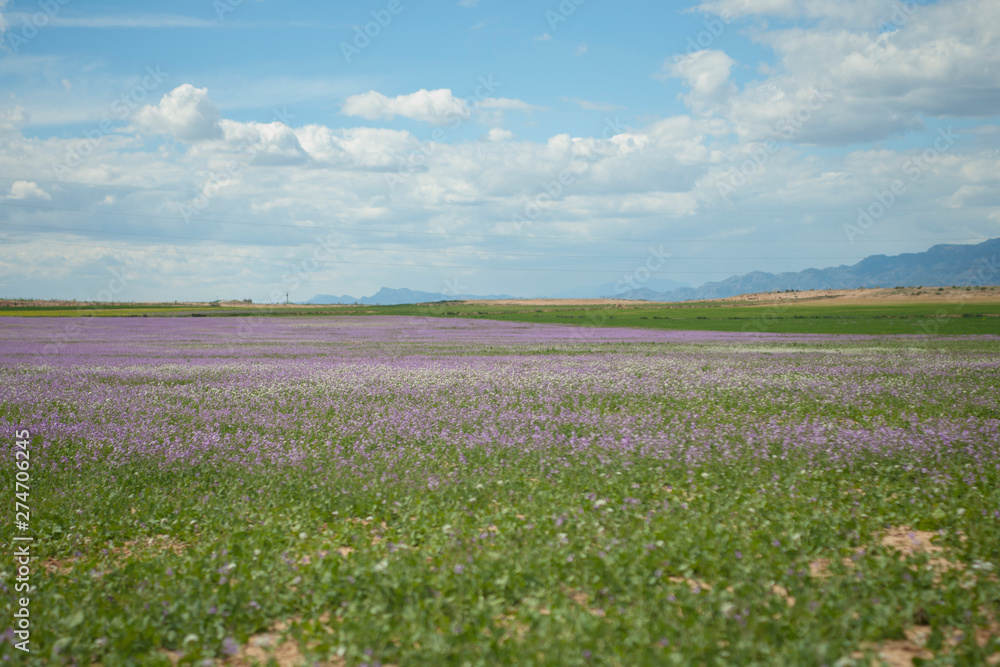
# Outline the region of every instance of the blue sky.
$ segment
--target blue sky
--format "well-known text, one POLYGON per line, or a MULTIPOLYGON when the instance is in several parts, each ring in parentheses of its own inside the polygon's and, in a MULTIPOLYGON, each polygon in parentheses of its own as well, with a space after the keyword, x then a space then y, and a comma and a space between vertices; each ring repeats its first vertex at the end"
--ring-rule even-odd
POLYGON ((385 0, 359 3, 210 0, 163 3, 0 0, 0 296, 101 299, 117 272, 119 300, 249 298, 265 302, 280 292, 302 301, 317 293, 367 295, 384 285, 433 291, 538 295, 641 276, 651 255, 668 256, 652 279, 698 284, 751 270, 784 271, 854 262, 870 254, 919 251, 940 242, 968 243, 999 236, 1000 78, 1000 4, 986 0, 851 0, 835 3, 813 0, 714 0, 661 3, 385 0))

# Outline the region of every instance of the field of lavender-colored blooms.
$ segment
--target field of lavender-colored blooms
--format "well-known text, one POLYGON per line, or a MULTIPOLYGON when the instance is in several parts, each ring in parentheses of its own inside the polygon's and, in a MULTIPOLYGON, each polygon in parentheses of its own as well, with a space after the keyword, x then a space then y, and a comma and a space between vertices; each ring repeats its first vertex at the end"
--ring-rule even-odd
POLYGON ((12 557, 0 562, 0 655, 22 664, 429 665, 557 664, 562 665, 869 665, 873 659, 973 665, 1000 660, 1000 337, 882 337, 638 330, 428 318, 36 319, 10 317, 0 322, 0 477, 9 509, 2 524, 4 545, 14 537, 15 430, 31 432, 31 654, 14 650, 12 557))

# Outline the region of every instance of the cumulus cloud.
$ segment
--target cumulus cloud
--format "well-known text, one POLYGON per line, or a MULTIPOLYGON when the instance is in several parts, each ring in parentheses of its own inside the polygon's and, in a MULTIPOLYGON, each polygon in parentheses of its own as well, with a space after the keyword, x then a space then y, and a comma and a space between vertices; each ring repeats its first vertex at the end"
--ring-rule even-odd
POLYGON ((450 89, 439 89, 430 91, 422 89, 412 94, 389 97, 375 91, 348 97, 342 109, 343 114, 373 120, 383 119, 390 120, 398 116, 438 125, 445 125, 455 118, 467 118, 470 114, 469 104, 464 100, 454 97, 450 89))
POLYGON ((136 113, 135 122, 138 127, 146 131, 158 134, 168 134, 181 141, 194 142, 222 138, 224 134, 220 124, 221 117, 217 108, 207 97, 207 88, 198 88, 186 83, 176 88, 165 95, 157 106, 145 106, 136 113))
MULTIPOLYGON (((475 131, 430 142, 424 133, 384 128, 245 122, 222 118, 205 91, 187 83, 134 115, 135 128, 187 142, 183 153, 131 136, 128 144, 105 141, 55 191, 50 169, 80 144, 80 138, 24 136, 18 129, 26 115, 22 106, 0 113, 0 173, 37 175, 63 207, 122 214, 107 219, 125 233, 147 234, 125 214, 177 217, 187 192, 205 195, 204 219, 269 223, 240 228, 247 236, 234 236, 234 228, 213 224, 200 229, 224 254, 237 255, 224 269, 251 266, 253 251, 277 256, 287 244, 303 243, 289 257, 332 232, 270 227, 276 221, 316 221, 317 227, 358 227, 358 221, 373 221, 373 228, 421 232, 418 241, 399 235, 399 256, 388 249, 398 237, 344 235, 337 257, 349 264, 329 267, 330 284, 354 285, 350 262, 409 262, 406 245, 438 242, 431 234, 511 233, 513 248, 535 234, 565 235, 567 253, 577 237, 602 236, 706 235, 721 220, 735 219, 762 238, 802 237, 827 238, 896 179, 904 179, 908 190, 879 223, 879 237, 909 239, 918 228, 928 236, 995 234, 1000 213, 977 213, 968 207, 996 206, 1000 183, 1000 130, 985 124, 974 137, 971 130, 912 180, 904 165, 919 158, 935 138, 932 131, 902 150, 888 147, 815 151, 800 144, 844 144, 919 128, 928 116, 989 116, 997 113, 997 39, 990 33, 1000 16, 985 0, 959 0, 923 5, 887 30, 871 19, 888 6, 876 0, 867 15, 862 3, 762 0, 750 12, 741 0, 704 2, 718 11, 747 9, 741 30, 777 56, 743 84, 756 62, 734 62, 735 52, 710 47, 688 58, 667 60, 657 76, 677 88, 690 111, 681 115, 610 122, 585 137, 562 133, 537 140, 526 130, 517 137, 500 121, 503 114, 531 113, 541 108, 519 99, 455 97, 447 88, 390 97, 373 91, 347 98, 342 113, 375 124, 400 117, 432 124, 449 123, 449 115, 483 124, 475 131), (769 17, 807 18, 792 29, 785 20, 766 23, 769 17), (531 225, 513 224, 514 217, 530 211, 531 225), (349 247, 358 243, 379 247, 367 254, 349 247), (763 148, 766 139, 783 140, 776 151, 763 148), (720 183, 731 184, 727 201, 721 201, 720 183)), ((260 284, 262 295, 281 282, 283 270, 254 265, 246 284, 260 284)), ((0 197, 43 200, 51 196, 34 182, 19 181, 0 197)), ((590 110, 611 111, 616 107, 568 97, 562 100, 590 110)), ((197 256, 170 276, 198 275, 197 256)), ((409 273, 387 269, 387 284, 413 279, 409 273)), ((149 247, 146 235, 119 244, 120 248, 149 247)), ((71 222, 74 216, 45 210, 44 217, 71 222)), ((33 237, 41 249, 47 236, 39 230, 33 237)), ((21 206, 18 216, 43 215, 21 206)), ((470 240, 466 249, 492 249, 470 240)))
POLYGON ((499 125, 504 111, 520 111, 525 112, 543 109, 520 100, 504 98, 463 99, 455 97, 450 89, 422 90, 410 94, 389 97, 375 91, 348 97, 342 108, 343 114, 370 120, 391 120, 399 116, 435 125, 444 125, 468 119, 476 112, 482 122, 493 125, 499 125))
POLYGON ((497 128, 491 128, 482 139, 492 142, 499 142, 509 140, 514 137, 514 133, 505 129, 497 128))
POLYGON ((888 18, 901 8, 914 7, 925 4, 927 0, 840 0, 836 3, 825 0, 706 0, 696 8, 700 11, 717 15, 726 21, 751 17, 775 17, 783 19, 805 19, 821 21, 828 25, 859 28, 877 26, 881 20, 888 18))
POLYGON ((823 19, 815 26, 772 29, 761 26, 754 29, 755 41, 772 49, 779 59, 775 65, 761 70, 766 76, 736 92, 727 81, 733 63, 719 51, 704 51, 689 57, 665 61, 661 76, 682 78, 690 91, 683 99, 695 113, 726 116, 744 140, 782 138, 780 127, 796 114, 803 120, 791 138, 803 143, 840 144, 867 141, 922 128, 924 116, 987 117, 1000 113, 1000 79, 989 74, 1000 70, 1000 35, 992 27, 1000 23, 1000 4, 992 0, 967 0, 930 4, 909 2, 835 3, 812 1, 768 0, 750 5, 739 0, 715 0, 701 4, 701 9, 728 15, 806 17, 823 19), (814 101, 819 90, 828 98, 819 106, 814 101))
POLYGON ((307 154, 299 142, 293 129, 281 122, 262 123, 248 122, 246 123, 224 119, 219 123, 224 135, 221 147, 217 142, 204 143, 195 150, 208 154, 227 149, 234 152, 252 156, 252 165, 283 165, 299 163, 307 160, 307 154))
POLYGON ((17 200, 51 200, 52 196, 34 182, 20 180, 13 183, 6 199, 17 200))
POLYGON ((724 52, 717 50, 701 50, 680 59, 669 59, 664 62, 659 78, 675 77, 682 79, 690 90, 689 94, 684 97, 686 103, 694 110, 703 115, 711 115, 738 91, 730 79, 732 69, 736 62, 724 52))
POLYGON ((334 167, 385 168, 399 164, 405 155, 413 150, 417 140, 409 132, 377 128, 349 128, 337 130, 321 125, 309 125, 295 130, 296 136, 300 144, 312 160, 320 164, 334 167))
POLYGON ((24 105, 19 102, 13 108, 5 110, 0 110, 0 130, 10 131, 14 130, 17 126, 28 118, 24 105))

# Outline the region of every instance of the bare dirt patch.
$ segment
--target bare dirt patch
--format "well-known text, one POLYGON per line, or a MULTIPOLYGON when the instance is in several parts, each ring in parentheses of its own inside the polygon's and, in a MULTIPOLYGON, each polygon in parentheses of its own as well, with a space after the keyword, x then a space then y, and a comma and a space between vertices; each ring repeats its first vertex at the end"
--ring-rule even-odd
POLYGON ((601 306, 640 307, 646 304, 660 304, 664 303, 694 305, 701 303, 714 304, 750 305, 801 302, 828 303, 832 305, 928 303, 945 302, 952 305, 975 303, 1000 303, 1000 286, 991 286, 970 288, 953 286, 949 287, 870 288, 814 290, 790 292, 768 292, 747 294, 717 299, 708 299, 680 302, 639 301, 611 298, 583 299, 528 299, 472 300, 460 302, 468 305, 556 307, 561 306, 601 306))
POLYGON ((687 585, 694 594, 700 593, 701 590, 711 590, 712 586, 706 582, 691 578, 676 576, 671 576, 666 579, 672 583, 687 585))
MULTIPOLYGON (((930 660, 936 658, 935 653, 927 647, 933 633, 933 628, 925 625, 918 625, 904 629, 904 638, 862 645, 862 649, 874 651, 889 667, 912 667, 915 659, 930 660)), ((964 638, 962 631, 955 629, 947 629, 942 632, 940 656, 946 656, 956 648, 964 638)), ((1000 626, 993 622, 989 627, 977 628, 974 638, 979 648, 985 648, 994 637, 1000 636, 1000 626)), ((987 664, 992 665, 1000 664, 1000 651, 987 658, 987 664)), ((851 655, 856 659, 864 658, 863 652, 857 652, 851 655)))
MULTIPOLYGON (((276 623, 267 631, 251 636, 245 645, 241 646, 236 654, 223 661, 217 661, 218 665, 229 667, 251 667, 276 664, 280 667, 301 667, 307 664, 323 667, 342 667, 348 663, 342 658, 334 658, 323 661, 308 663, 301 650, 299 643, 288 634, 294 624, 302 621, 298 618, 276 623)), ((318 617, 317 622, 327 626, 331 621, 330 613, 325 613, 318 617)), ((335 617, 331 620, 339 623, 344 619, 340 617, 335 617)))
POLYGON ((942 547, 933 544, 931 540, 939 535, 935 532, 914 530, 907 525, 890 527, 882 536, 879 542, 884 546, 893 549, 907 557, 921 553, 937 553, 943 551, 942 547))
POLYGON ((1000 301, 1000 287, 990 286, 985 288, 945 287, 913 287, 901 289, 889 288, 867 288, 835 290, 816 290, 793 292, 767 292, 741 295, 719 299, 703 300, 707 303, 734 302, 742 304, 747 303, 771 303, 812 301, 816 302, 825 301, 835 304, 860 304, 875 305, 880 304, 929 303, 946 302, 952 304, 992 302, 1000 301))
MULTIPOLYGON (((108 555, 116 567, 121 567, 126 562, 132 560, 142 560, 169 552, 179 556, 185 551, 187 545, 168 535, 158 535, 125 542, 119 546, 106 550, 108 555)), ((50 574, 67 574, 72 571, 76 563, 85 558, 81 556, 61 559, 49 558, 41 563, 43 569, 50 574)))

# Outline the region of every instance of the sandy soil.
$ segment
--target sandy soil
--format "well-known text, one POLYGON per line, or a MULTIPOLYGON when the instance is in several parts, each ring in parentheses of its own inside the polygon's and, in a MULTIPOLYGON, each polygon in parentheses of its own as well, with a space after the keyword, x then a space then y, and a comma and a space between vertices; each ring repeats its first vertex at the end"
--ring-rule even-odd
POLYGON ((976 288, 971 289, 946 287, 940 289, 935 287, 894 289, 890 288, 881 288, 842 290, 817 290, 811 291, 749 294, 721 299, 681 302, 649 302, 614 299, 533 299, 482 300, 468 301, 463 303, 481 305, 558 306, 616 305, 627 306, 640 306, 647 303, 682 303, 687 304, 706 303, 717 304, 722 303, 749 304, 778 302, 825 301, 839 304, 929 302, 991 302, 1000 301, 1000 287, 992 286, 984 289, 976 288))
POLYGON ((867 288, 848 290, 820 290, 797 292, 761 293, 742 295, 725 299, 706 300, 705 303, 731 302, 748 303, 792 301, 830 301, 839 304, 866 304, 875 305, 881 303, 887 304, 921 302, 948 302, 952 303, 993 302, 1000 300, 1000 287, 990 286, 983 288, 946 287, 942 288, 931 287, 923 288, 909 287, 900 289, 896 288, 867 288))

